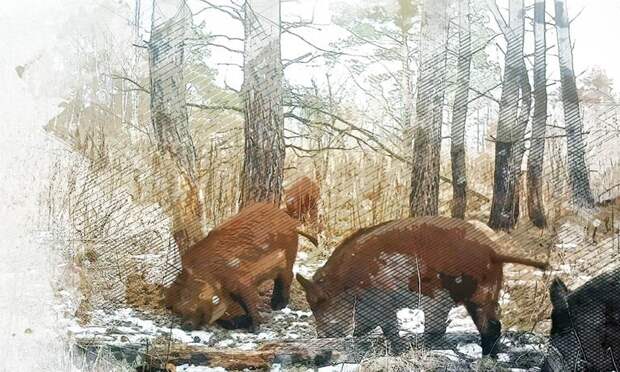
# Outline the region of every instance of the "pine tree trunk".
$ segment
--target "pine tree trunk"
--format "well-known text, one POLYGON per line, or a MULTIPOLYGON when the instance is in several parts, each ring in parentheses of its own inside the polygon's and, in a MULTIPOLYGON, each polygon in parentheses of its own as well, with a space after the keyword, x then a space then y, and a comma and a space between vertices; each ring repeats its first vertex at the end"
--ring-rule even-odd
POLYGON ((191 13, 184 1, 172 2, 162 2, 154 1, 155 9, 152 18, 151 38, 148 44, 151 94, 151 116, 156 141, 162 157, 157 160, 157 166, 165 184, 164 199, 165 208, 171 216, 173 233, 178 248, 182 251, 203 237, 200 225, 200 208, 195 184, 196 162, 196 154, 190 133, 186 103, 186 90, 183 72, 185 57, 185 43, 186 31, 189 26, 191 13))
POLYGON ((422 24, 420 50, 420 69, 418 79, 418 92, 416 108, 416 121, 414 129, 410 207, 410 216, 438 215, 440 156, 443 102, 445 86, 446 54, 447 50, 446 46, 448 22, 447 15, 447 0, 425 0, 422 16, 422 24))
POLYGON ((400 77, 400 93, 403 103, 403 109, 401 113, 401 126, 402 130, 401 149, 401 153, 408 154, 411 148, 412 118, 412 114, 414 99, 414 93, 411 79, 412 75, 410 60, 411 56, 410 39, 410 31, 413 25, 413 17, 415 13, 415 7, 410 0, 399 0, 399 13, 397 21, 400 31, 400 60, 402 73, 400 77))
POLYGON ((542 187, 543 175, 543 167, 547 114, 546 68, 546 37, 545 0, 536 0, 535 4, 534 15, 535 52, 534 61, 534 94, 535 100, 534 115, 532 123, 532 136, 528 159, 527 186, 528 196, 527 201, 529 219, 536 227, 543 228, 546 226, 546 218, 544 210, 542 187))
POLYGON ((523 59, 524 13, 523 0, 510 0, 509 6, 510 18, 507 36, 507 50, 505 58, 505 65, 495 148, 495 164, 493 198, 491 208, 489 226, 495 229, 512 229, 517 222, 519 213, 518 203, 519 197, 518 184, 522 154, 522 143, 525 130, 526 121, 520 119, 518 107, 519 101, 519 90, 523 81, 521 76, 523 59))
POLYGON ((457 89, 454 101, 451 136, 451 155, 453 188, 452 217, 464 219, 467 205, 466 198, 467 180, 466 176, 465 155, 465 129, 467 116, 468 96, 470 77, 471 51, 471 29, 469 19, 469 15, 470 7, 469 0, 464 0, 458 2, 459 32, 459 51, 457 67, 457 89))
POLYGON ((280 45, 280 0, 247 0, 244 6, 245 17, 244 80, 242 89, 245 117, 245 155, 242 179, 241 206, 247 205, 254 201, 266 201, 278 204, 281 199, 285 150, 283 130, 282 83, 282 67, 280 45))
POLYGON ((572 193, 572 199, 578 206, 587 207, 594 207, 594 199, 590 187, 589 172, 585 159, 585 145, 582 134, 583 126, 580 110, 580 104, 577 92, 576 82, 573 65, 572 46, 570 36, 570 29, 567 0, 555 0, 555 19, 559 59, 561 89, 567 139, 569 182, 572 193))

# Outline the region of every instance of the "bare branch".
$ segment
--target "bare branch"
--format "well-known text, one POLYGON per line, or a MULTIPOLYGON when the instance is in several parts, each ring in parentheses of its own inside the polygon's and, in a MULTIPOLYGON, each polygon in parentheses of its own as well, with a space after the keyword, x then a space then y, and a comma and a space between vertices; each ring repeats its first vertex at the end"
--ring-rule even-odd
POLYGON ((216 5, 211 2, 207 0, 198 0, 200 1, 207 4, 213 9, 217 10, 226 14, 232 18, 241 22, 243 22, 243 16, 241 15, 240 8, 236 8, 232 6, 224 5, 216 5))
POLYGON ((126 76, 116 75, 118 74, 112 74, 111 77, 116 80, 124 80, 129 82, 133 84, 137 87, 139 91, 142 91, 148 94, 150 94, 150 90, 147 89, 140 84, 134 80, 126 76))
POLYGON ((191 103, 187 103, 186 106, 191 107, 192 107, 204 110, 226 110, 235 111, 241 113, 245 112, 244 111, 243 109, 235 106, 225 105, 210 105, 191 103))

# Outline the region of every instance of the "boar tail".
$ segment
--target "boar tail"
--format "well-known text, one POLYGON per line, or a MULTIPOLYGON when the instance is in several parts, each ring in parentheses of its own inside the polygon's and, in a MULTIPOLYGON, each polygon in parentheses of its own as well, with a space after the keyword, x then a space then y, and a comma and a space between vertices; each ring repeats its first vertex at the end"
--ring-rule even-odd
POLYGON ((542 270, 546 270, 549 265, 545 262, 537 261, 524 258, 516 257, 508 255, 496 254, 493 261, 499 263, 511 263, 534 267, 542 270))
POLYGON ((315 247, 318 247, 318 242, 316 237, 310 234, 300 230, 296 230, 297 233, 302 236, 309 240, 315 247))

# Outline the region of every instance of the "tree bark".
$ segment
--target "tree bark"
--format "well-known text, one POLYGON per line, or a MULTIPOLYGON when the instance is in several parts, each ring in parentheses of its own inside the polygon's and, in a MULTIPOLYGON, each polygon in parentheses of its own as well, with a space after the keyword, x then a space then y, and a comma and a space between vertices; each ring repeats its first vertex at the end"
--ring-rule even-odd
POLYGON ((489 222, 489 226, 495 229, 512 229, 517 222, 519 214, 518 199, 519 201, 518 187, 523 141, 527 121, 520 119, 519 112, 519 90, 523 81, 522 76, 524 20, 524 11, 523 0, 509 0, 509 24, 507 36, 507 50, 505 58, 505 65, 495 147, 495 165, 493 197, 489 222))
POLYGON ((543 228, 546 226, 546 218, 544 210, 542 187, 543 167, 547 113, 546 68, 546 37, 545 0, 536 0, 534 11, 534 27, 535 45, 534 68, 534 96, 535 100, 534 115, 532 123, 532 136, 528 159, 527 186, 528 195, 527 202, 529 219, 536 227, 543 228))
POLYGON ((583 125, 580 113, 580 104, 578 96, 574 71, 567 0, 555 0, 555 19, 559 59, 562 101, 563 105, 567 140, 567 155, 569 178, 573 202, 578 206, 590 208, 594 206, 594 200, 590 186, 589 172, 585 159, 585 145, 582 134, 583 125))
POLYGON ((186 103, 186 90, 183 72, 185 57, 185 45, 186 31, 189 26, 191 13, 183 0, 166 1, 154 0, 151 35, 148 45, 151 93, 151 119, 159 151, 165 156, 155 159, 166 188, 166 208, 172 216, 173 234, 178 248, 182 251, 203 237, 199 222, 201 210, 196 190, 196 154, 190 133, 186 103))
POLYGON ((247 0, 244 5, 245 18, 244 69, 244 80, 242 90, 244 105, 245 127, 245 155, 242 179, 241 207, 249 204, 254 201, 265 201, 279 204, 282 192, 283 170, 285 153, 282 96, 282 68, 280 44, 280 0, 247 0))
POLYGON ((470 5, 469 0, 458 1, 459 33, 459 50, 457 68, 457 89, 454 101, 452 122, 451 139, 451 155, 453 188, 452 217, 464 219, 467 205, 466 197, 467 183, 465 160, 465 130, 468 107, 468 95, 470 80, 471 48, 471 28, 469 19, 470 5))
POLYGON ((446 46, 448 24, 447 13, 447 0, 425 0, 422 15, 422 23, 420 49, 420 68, 417 85, 418 89, 416 108, 416 121, 414 129, 411 187, 410 200, 410 216, 438 215, 439 181, 443 99, 445 90, 446 46))
POLYGON ((400 39, 401 44, 400 59, 402 74, 400 84, 400 92, 403 102, 403 109, 401 113, 402 127, 402 139, 401 143, 402 149, 402 153, 406 154, 410 150, 412 142, 411 134, 412 114, 414 98, 414 93, 411 79, 412 75, 410 60, 411 52, 410 43, 410 37, 409 33, 413 25, 412 19, 415 13, 414 3, 413 5, 410 0, 399 0, 399 12, 397 20, 397 24, 400 30, 400 39))

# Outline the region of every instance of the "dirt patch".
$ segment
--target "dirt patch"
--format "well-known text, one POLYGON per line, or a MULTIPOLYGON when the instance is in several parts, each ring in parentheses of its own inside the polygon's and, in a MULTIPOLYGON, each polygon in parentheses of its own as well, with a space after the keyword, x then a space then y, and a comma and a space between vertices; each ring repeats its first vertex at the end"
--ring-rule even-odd
POLYGON ((127 277, 126 286, 126 292, 125 296, 127 304, 133 308, 143 311, 152 312, 158 314, 166 314, 167 312, 164 305, 164 297, 163 286, 160 284, 148 283, 144 275, 145 274, 132 273, 127 277))

